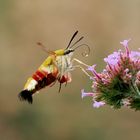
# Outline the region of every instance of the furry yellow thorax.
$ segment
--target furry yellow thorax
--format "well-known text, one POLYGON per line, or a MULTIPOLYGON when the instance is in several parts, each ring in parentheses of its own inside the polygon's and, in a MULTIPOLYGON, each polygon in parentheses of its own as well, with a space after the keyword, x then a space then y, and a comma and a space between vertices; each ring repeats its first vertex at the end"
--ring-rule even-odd
POLYGON ((58 49, 60 50, 56 50, 55 53, 57 55, 64 55, 64 49, 58 49))

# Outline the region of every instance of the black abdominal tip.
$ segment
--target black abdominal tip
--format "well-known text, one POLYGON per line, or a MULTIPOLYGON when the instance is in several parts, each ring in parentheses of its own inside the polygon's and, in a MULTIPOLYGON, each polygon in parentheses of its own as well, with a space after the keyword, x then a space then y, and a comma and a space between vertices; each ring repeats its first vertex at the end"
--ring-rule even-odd
POLYGON ((24 90, 20 92, 18 96, 21 101, 26 101, 30 104, 32 104, 33 100, 32 96, 32 92, 27 90, 24 90))

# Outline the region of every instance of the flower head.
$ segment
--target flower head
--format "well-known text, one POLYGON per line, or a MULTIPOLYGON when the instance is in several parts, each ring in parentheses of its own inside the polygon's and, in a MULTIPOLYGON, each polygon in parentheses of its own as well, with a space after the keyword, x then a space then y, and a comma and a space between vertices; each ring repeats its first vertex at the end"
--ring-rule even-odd
POLYGON ((95 69, 95 65, 89 67, 88 70, 90 70, 93 74, 91 79, 93 79, 93 83, 92 87, 94 92, 97 93, 96 96, 92 96, 94 101, 93 106, 97 108, 105 104, 111 105, 115 108, 121 108, 122 106, 126 106, 131 108, 135 108, 136 110, 140 110, 140 51, 133 51, 129 50, 128 45, 128 44, 130 40, 125 40, 119 43, 125 48, 125 51, 119 50, 107 56, 104 60, 106 62, 106 66, 104 70, 100 73, 97 73, 95 69))

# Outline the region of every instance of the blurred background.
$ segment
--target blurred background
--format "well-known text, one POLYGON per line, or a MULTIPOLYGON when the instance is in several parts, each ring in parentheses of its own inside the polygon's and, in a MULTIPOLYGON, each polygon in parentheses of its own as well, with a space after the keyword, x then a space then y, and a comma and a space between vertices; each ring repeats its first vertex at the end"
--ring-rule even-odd
POLYGON ((124 108, 119 110, 114 110, 107 106, 97 109, 92 109, 92 100, 89 98, 82 100, 80 92, 84 87, 86 91, 91 91, 91 80, 78 69, 72 72, 72 83, 62 87, 61 93, 58 93, 59 84, 57 84, 50 88, 46 88, 40 91, 40 94, 35 95, 33 105, 30 105, 25 102, 20 102, 17 97, 18 93, 22 90, 27 79, 39 66, 48 55, 36 45, 36 42, 40 41, 50 50, 54 50, 66 47, 73 33, 77 30, 79 30, 79 36, 84 35, 85 39, 81 42, 88 44, 91 49, 90 56, 86 58, 81 56, 83 49, 78 49, 73 56, 90 65, 97 64, 97 70, 100 71, 104 68, 105 64, 102 59, 114 51, 121 48, 119 42, 125 39, 131 38, 130 48, 135 50, 139 48, 140 40, 140 0, 80 0, 35 0, 0 0, 0 63, 1 64, 0 73, 0 140, 64 140, 94 140, 125 140, 139 140, 140 134, 139 132, 140 128, 140 112, 136 112, 132 110, 124 108))

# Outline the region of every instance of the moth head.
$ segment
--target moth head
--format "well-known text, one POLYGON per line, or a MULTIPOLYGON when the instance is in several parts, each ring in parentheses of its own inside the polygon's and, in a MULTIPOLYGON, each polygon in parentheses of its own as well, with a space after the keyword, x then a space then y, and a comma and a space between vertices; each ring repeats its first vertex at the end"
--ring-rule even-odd
POLYGON ((75 51, 73 49, 69 49, 64 51, 64 55, 67 55, 75 51))
POLYGON ((76 46, 84 37, 83 36, 81 37, 76 41, 72 44, 72 42, 77 34, 78 34, 78 31, 76 31, 71 38, 68 45, 65 50, 64 53, 64 55, 71 54, 69 53, 73 52, 79 48, 81 48, 83 46, 88 48, 88 52, 86 52, 86 51, 81 54, 84 56, 88 56, 90 52, 90 47, 86 44, 81 44, 77 46, 76 46))

